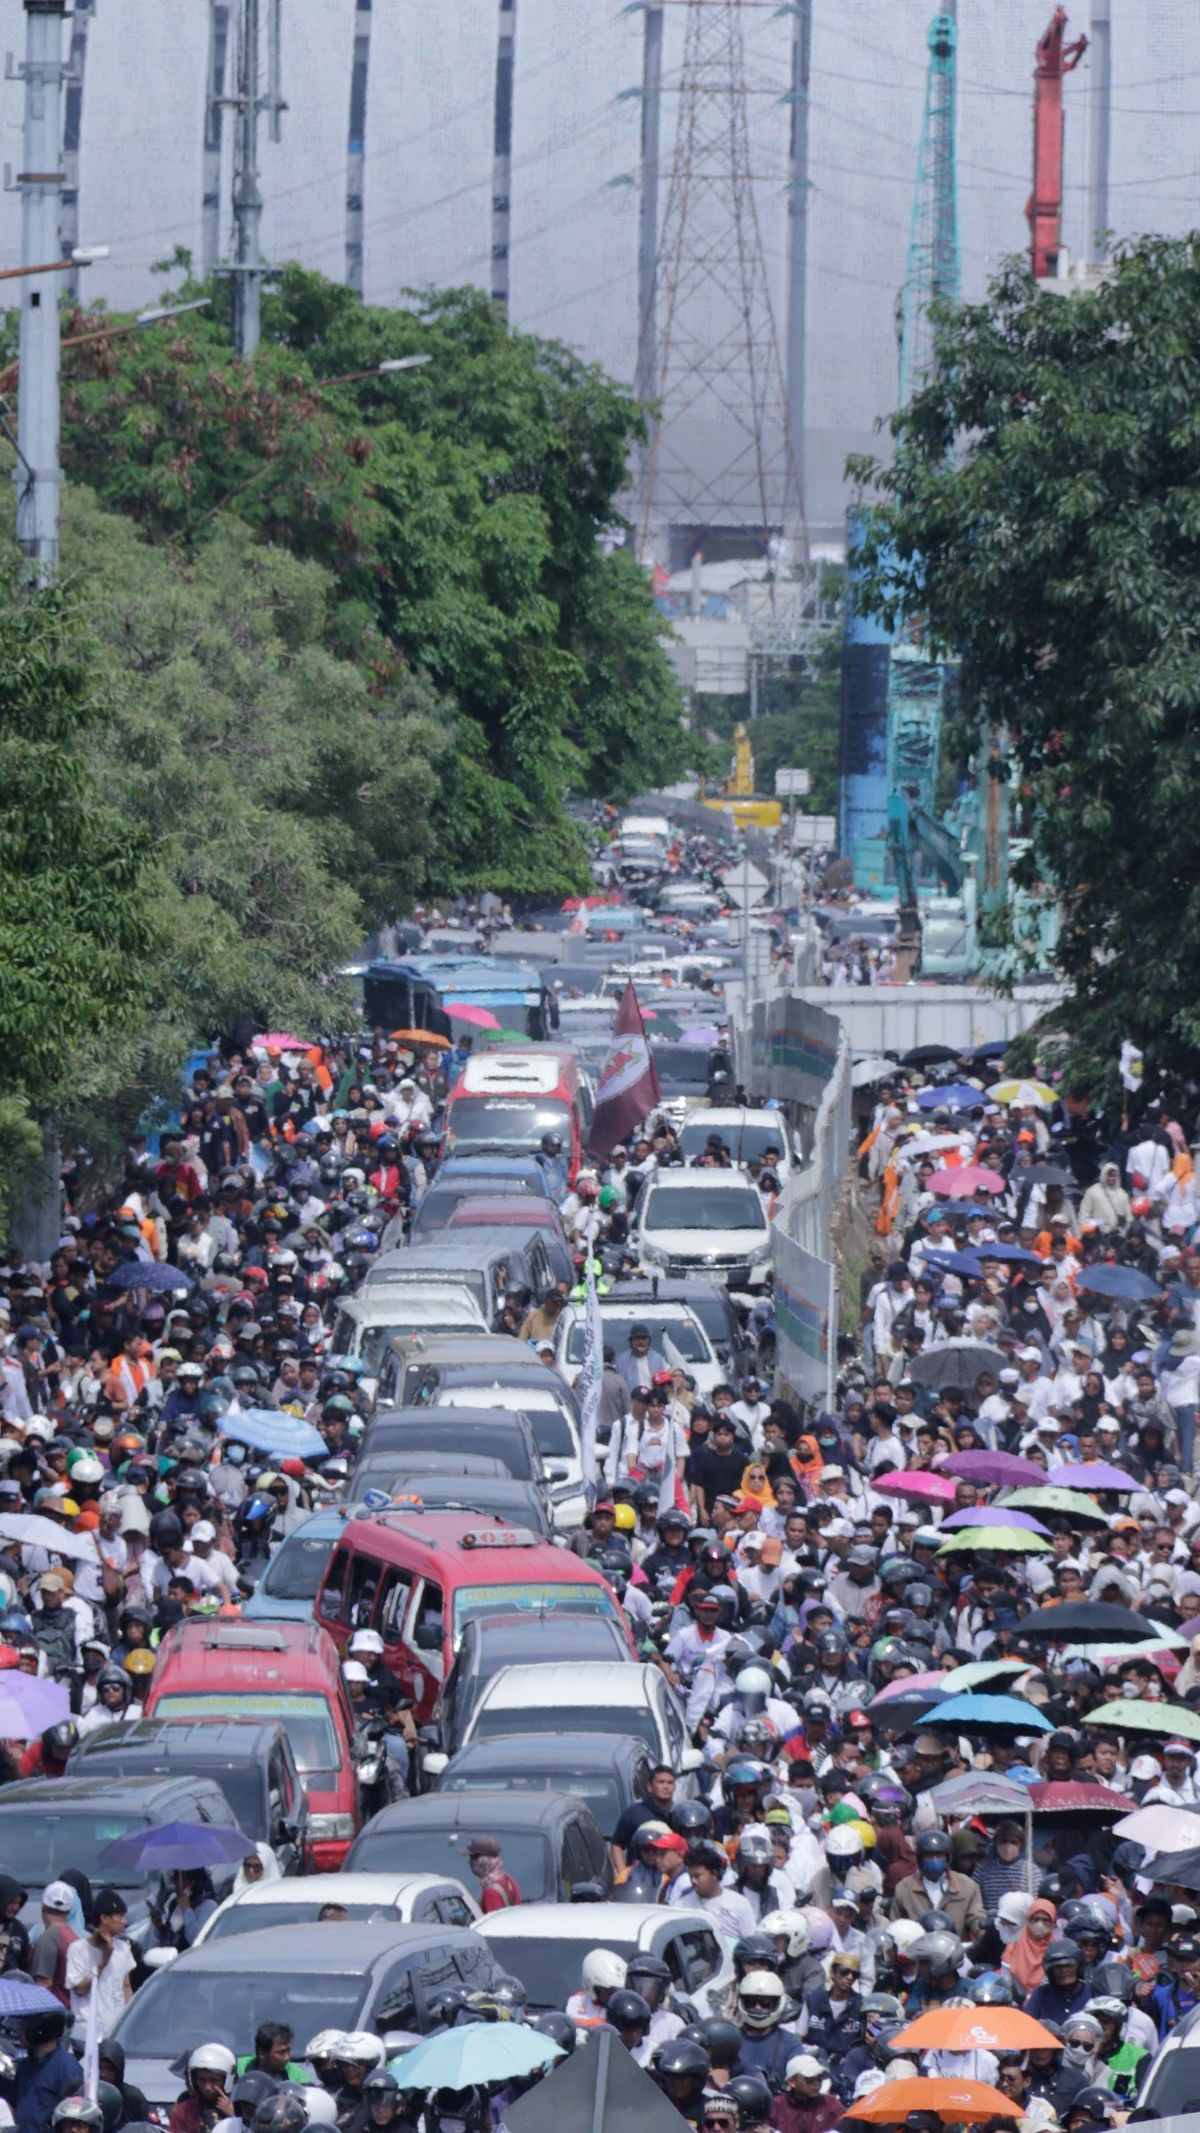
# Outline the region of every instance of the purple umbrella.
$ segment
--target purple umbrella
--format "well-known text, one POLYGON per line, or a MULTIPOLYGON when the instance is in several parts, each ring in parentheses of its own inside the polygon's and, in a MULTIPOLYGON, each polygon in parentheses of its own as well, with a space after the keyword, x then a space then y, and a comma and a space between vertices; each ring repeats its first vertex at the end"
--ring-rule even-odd
POLYGON ((1010 1453, 986 1449, 980 1449, 954 1453, 938 1462, 938 1471, 989 1486, 1014 1486, 1028 1482, 1045 1483, 1045 1470, 1032 1461, 1010 1453))
POLYGON ((1054 1468, 1043 1478, 1051 1484, 1084 1490, 1109 1491, 1115 1493, 1132 1493, 1142 1488, 1143 1484, 1119 1468, 1103 1462, 1090 1462, 1074 1465, 1064 1464, 1054 1468))
POLYGON ((998 1505, 967 1508, 942 1521, 939 1531, 955 1530, 968 1527, 999 1526, 1016 1527, 1048 1537, 1048 1529, 1029 1514, 1010 1510, 998 1505))
POLYGON ((51 1727, 70 1718, 70 1698, 67 1688, 52 1680, 26 1675, 15 1670, 9 1670, 0 1675, 0 1739, 34 1739, 51 1727))
POLYGON ((720 1031, 714 1024, 685 1026, 678 1041, 684 1046, 703 1047, 711 1048, 719 1042, 720 1031))

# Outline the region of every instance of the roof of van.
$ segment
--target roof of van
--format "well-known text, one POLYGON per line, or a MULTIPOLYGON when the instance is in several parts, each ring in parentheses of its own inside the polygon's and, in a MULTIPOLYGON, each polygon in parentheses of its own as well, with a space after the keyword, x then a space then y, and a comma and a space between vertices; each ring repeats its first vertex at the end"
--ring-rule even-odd
POLYGON ((605 1583, 598 1571, 580 1557, 530 1533, 527 1529, 479 1519, 476 1515, 443 1511, 423 1511, 415 1506, 389 1508, 348 1520, 343 1539, 366 1552, 387 1553, 389 1540, 407 1558, 420 1553, 441 1565, 443 1571, 452 1564, 461 1571, 477 1569, 485 1582, 520 1584, 536 1580, 593 1585, 605 1583))
POLYGON ((550 1045, 511 1047, 497 1045, 468 1059, 453 1095, 487 1095, 514 1092, 548 1095, 562 1085, 572 1089, 578 1085, 578 1070, 574 1055, 568 1048, 550 1045))
POLYGON ((528 1361, 532 1352, 511 1336, 488 1334, 450 1335, 432 1336, 424 1341, 420 1350, 410 1359, 426 1364, 470 1362, 491 1365, 528 1361))
POLYGON ((150 1693, 157 1695, 167 1676, 183 1675, 211 1682, 214 1687, 228 1688, 251 1683, 260 1691, 285 1682, 292 1686, 302 1679, 321 1686, 339 1678, 339 1655, 328 1633, 312 1620, 249 1620, 215 1617, 183 1622, 167 1632, 160 1646, 150 1693))

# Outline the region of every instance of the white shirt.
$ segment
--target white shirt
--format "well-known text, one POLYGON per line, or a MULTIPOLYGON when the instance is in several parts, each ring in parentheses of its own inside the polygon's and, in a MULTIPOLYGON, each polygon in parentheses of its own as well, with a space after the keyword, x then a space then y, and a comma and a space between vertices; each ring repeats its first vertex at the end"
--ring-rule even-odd
POLYGON ((700 1909, 708 1916, 718 1931, 733 1939, 739 1939, 756 1931, 758 1923, 754 1910, 745 1897, 735 1890, 722 1889, 714 1897, 701 1899, 689 1883, 687 1889, 672 1897, 673 1902, 682 1907, 700 1909))
POLYGON ((120 1936, 114 1941, 110 1957, 102 1970, 98 1968, 101 1954, 89 1938, 77 1938, 67 1950, 66 1965, 66 1982, 71 1992, 72 2009, 77 2019, 86 2020, 92 1988, 91 1979, 96 1976, 98 2032, 100 2036, 110 2035, 127 2003, 125 1985, 135 1965, 135 1953, 127 1940, 120 1936))

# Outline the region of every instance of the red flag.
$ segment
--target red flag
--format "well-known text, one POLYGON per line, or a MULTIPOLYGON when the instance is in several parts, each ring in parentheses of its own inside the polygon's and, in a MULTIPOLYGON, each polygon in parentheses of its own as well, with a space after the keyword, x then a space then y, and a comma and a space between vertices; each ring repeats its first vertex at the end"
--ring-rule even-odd
POLYGON ((613 1024, 613 1043, 601 1073, 588 1147, 595 1160, 603 1162, 618 1142, 623 1141, 660 1101, 660 1088, 634 987, 630 981, 623 995, 613 1024))

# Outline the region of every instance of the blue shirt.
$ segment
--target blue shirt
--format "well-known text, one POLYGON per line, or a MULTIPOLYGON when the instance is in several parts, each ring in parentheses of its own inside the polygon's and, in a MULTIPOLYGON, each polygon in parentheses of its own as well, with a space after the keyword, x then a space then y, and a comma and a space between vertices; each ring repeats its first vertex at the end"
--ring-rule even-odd
POLYGON ((81 2093, 84 2085, 83 2069, 71 2053, 60 2044, 41 2061, 29 2056, 18 2065, 15 2087, 14 2117, 18 2133, 46 2133, 56 2106, 68 2096, 81 2093))

